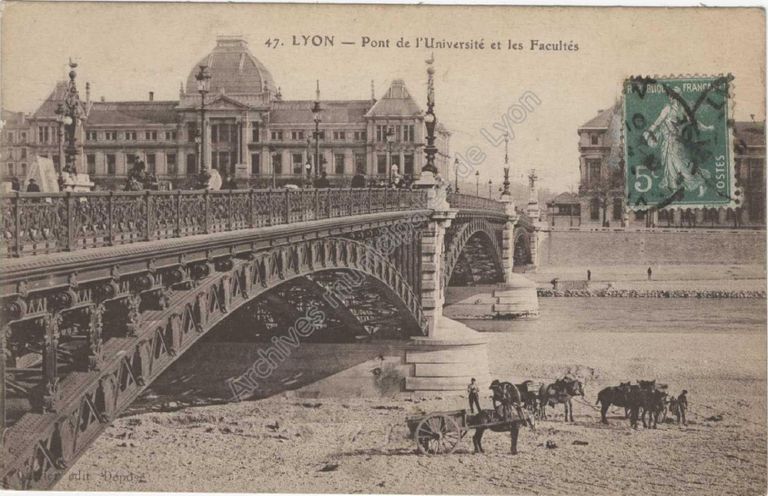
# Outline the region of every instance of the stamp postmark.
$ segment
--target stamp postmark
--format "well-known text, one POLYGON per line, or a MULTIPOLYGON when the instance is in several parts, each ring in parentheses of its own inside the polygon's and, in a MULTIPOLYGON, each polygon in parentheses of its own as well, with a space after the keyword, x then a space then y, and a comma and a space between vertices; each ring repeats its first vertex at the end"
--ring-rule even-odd
POLYGON ((731 131, 729 124, 730 90, 733 75, 714 77, 644 78, 629 78, 624 85, 624 132, 627 206, 632 210, 672 207, 684 208, 735 207, 739 205, 740 192, 735 183, 731 131))

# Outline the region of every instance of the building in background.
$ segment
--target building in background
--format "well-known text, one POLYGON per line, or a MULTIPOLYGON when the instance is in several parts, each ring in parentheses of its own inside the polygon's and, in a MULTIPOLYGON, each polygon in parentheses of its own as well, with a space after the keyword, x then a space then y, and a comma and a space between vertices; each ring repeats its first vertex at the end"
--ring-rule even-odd
MULTIPOLYGON (((315 125, 311 110, 314 100, 285 100, 267 68, 251 54, 244 38, 227 36, 218 38, 216 47, 193 67, 179 91, 179 100, 156 101, 151 91, 145 101, 92 101, 90 85, 86 85, 83 101, 84 125, 78 169, 89 174, 99 187, 113 189, 122 187, 135 160, 144 160, 148 170, 173 187, 189 186, 200 169, 201 150, 205 151, 205 165, 218 169, 221 175, 236 175, 257 188, 288 183, 301 184, 306 176, 306 164, 313 162, 315 125), (201 99, 195 77, 201 65, 206 65, 211 76, 206 102, 204 133, 200 133, 201 99)), ((381 98, 377 100, 371 89, 371 99, 321 101, 320 150, 322 168, 333 184, 346 184, 357 171, 371 178, 388 176, 387 163, 396 164, 400 173, 417 177, 424 162, 424 140, 423 111, 410 95, 403 80, 395 79, 381 98)), ((23 132, 28 146, 22 148, 27 157, 38 155, 52 158, 57 164, 59 156, 59 124, 55 110, 63 98, 66 83, 58 83, 47 99, 28 119, 20 114, 12 114, 20 124, 12 124, 9 116, 2 136, 19 141, 23 132)), ((442 126, 438 130, 438 168, 447 170, 450 132, 442 126)), ((17 151, 8 161, 3 155, 3 178, 23 174, 21 152, 17 151)))
POLYGON ((29 145, 29 138, 30 128, 27 116, 21 112, 13 112, 2 110, 2 133, 0 136, 0 172, 4 178, 17 177, 21 179, 26 175, 31 153, 29 145))
POLYGON ((764 227, 766 203, 765 190, 765 122, 735 122, 733 126, 734 142, 734 161, 736 184, 743 192, 743 204, 737 208, 685 209, 663 209, 644 212, 625 212, 623 149, 621 145, 621 101, 612 107, 601 111, 578 129, 580 180, 578 193, 562 193, 547 204, 547 215, 550 226, 568 228, 579 227, 586 228, 617 227, 764 227))

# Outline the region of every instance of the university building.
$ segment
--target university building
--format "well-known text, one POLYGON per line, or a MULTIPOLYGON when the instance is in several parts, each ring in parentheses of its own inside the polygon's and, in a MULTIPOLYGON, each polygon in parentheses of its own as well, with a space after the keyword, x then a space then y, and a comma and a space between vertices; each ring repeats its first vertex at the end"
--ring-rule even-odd
POLYGON ((558 228, 640 227, 765 227, 766 198, 765 193, 765 122, 737 122, 733 123, 734 145, 734 160, 736 184, 743 192, 743 203, 736 208, 685 209, 663 209, 644 212, 625 212, 623 153, 621 142, 621 101, 612 107, 601 111, 578 129, 580 181, 578 191, 560 194, 547 204, 549 225, 558 228))
MULTIPOLYGON (((79 85, 83 117, 82 135, 77 138, 82 151, 78 158, 78 171, 87 172, 100 188, 120 189, 135 160, 144 160, 149 171, 174 188, 190 186, 200 167, 201 151, 205 153, 204 163, 225 175, 234 175, 238 167, 240 180, 258 188, 289 183, 301 184, 306 175, 306 164, 315 160, 313 100, 285 100, 268 69, 250 52, 246 41, 239 37, 219 37, 214 49, 194 66, 179 90, 179 100, 156 101, 151 91, 145 101, 116 101, 92 100, 90 84, 79 85), (205 122, 201 129, 201 96, 196 78, 200 65, 206 65, 211 78, 205 101, 205 122)), ((345 185, 358 172, 370 177, 387 177, 390 165, 397 165, 400 173, 417 177, 425 160, 423 149, 425 143, 424 112, 411 96, 403 80, 395 79, 380 99, 376 99, 371 86, 371 98, 362 100, 320 100, 321 120, 319 128, 321 166, 334 185, 345 185)), ((66 82, 60 82, 42 105, 30 116, 4 112, 3 149, 2 175, 4 180, 14 175, 22 179, 33 157, 39 155, 60 161, 60 125, 55 111, 66 93, 66 82)), ((444 126, 438 126, 436 166, 445 175, 450 160, 449 133, 444 126)))

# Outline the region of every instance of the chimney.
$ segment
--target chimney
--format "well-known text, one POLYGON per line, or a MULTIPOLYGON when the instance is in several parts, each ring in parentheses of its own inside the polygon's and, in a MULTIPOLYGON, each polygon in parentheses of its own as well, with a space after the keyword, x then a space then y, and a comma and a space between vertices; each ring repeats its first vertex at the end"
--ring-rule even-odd
POLYGON ((155 92, 151 91, 149 93, 149 100, 150 102, 154 100, 154 93, 155 92))
POLYGON ((90 83, 88 82, 87 81, 85 86, 86 92, 86 107, 90 102, 90 83))

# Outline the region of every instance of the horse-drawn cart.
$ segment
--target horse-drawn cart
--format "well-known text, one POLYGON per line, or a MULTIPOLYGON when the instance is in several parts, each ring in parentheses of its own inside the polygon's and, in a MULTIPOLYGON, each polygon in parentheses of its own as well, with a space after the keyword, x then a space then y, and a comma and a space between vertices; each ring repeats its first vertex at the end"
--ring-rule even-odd
POLYGON ((516 453, 517 436, 520 424, 525 424, 533 427, 530 417, 524 409, 519 407, 513 408, 500 407, 495 410, 488 409, 474 415, 467 414, 467 410, 459 410, 430 413, 424 416, 411 416, 406 419, 411 438, 415 440, 419 452, 423 454, 448 454, 454 451, 463 437, 471 430, 477 430, 472 440, 476 451, 482 451, 481 439, 483 433, 487 428, 497 432, 510 432, 512 439, 512 452, 516 453))

